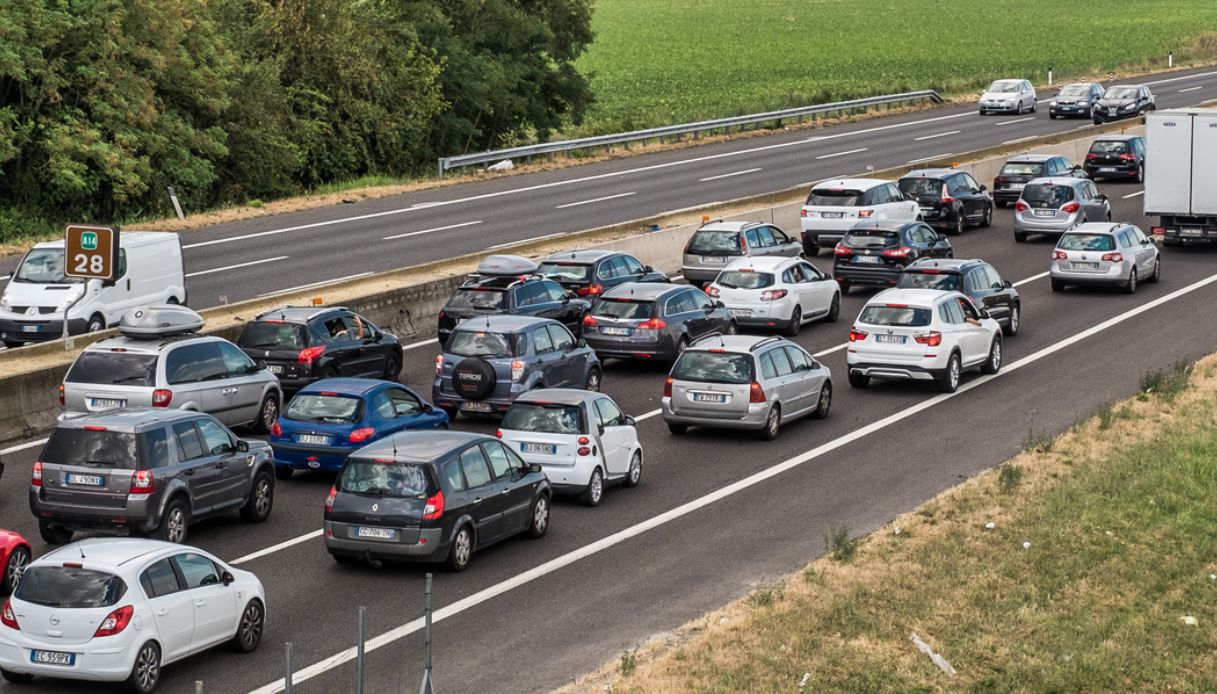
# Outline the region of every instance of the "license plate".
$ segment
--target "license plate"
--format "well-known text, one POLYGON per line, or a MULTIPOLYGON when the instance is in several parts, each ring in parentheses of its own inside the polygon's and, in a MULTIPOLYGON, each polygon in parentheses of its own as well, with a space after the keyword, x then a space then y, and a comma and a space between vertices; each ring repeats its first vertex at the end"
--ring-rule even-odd
POLYGON ((606 335, 627 336, 631 334, 632 330, 628 328, 616 327, 601 327, 600 332, 606 335))
POLYGON ((1075 269, 1079 269, 1094 270, 1099 268, 1099 262, 1079 262, 1075 261, 1070 265, 1075 269))
POLYGON ((857 263, 868 264, 880 264, 882 259, 878 256, 854 256, 853 262, 857 263))
POLYGON ((920 209, 923 214, 933 213, 934 209, 933 208, 925 207, 921 207, 920 209))
POLYGON ((298 443, 317 445, 329 445, 331 442, 331 437, 323 435, 307 434, 302 434, 297 437, 298 443))
POLYGON ((903 344, 906 340, 906 336, 900 335, 876 335, 876 342, 881 343, 886 343, 903 344))
POLYGON ((1201 237, 1203 232, 1198 229, 1183 229, 1179 232, 1181 236, 1188 237, 1201 237))
POLYGON ((86 475, 71 473, 65 474, 65 483, 69 485, 99 487, 104 486, 104 477, 97 475, 86 475))
POLYGON ((845 214, 842 212, 822 212, 821 215, 822 218, 842 218, 845 214))
POLYGON ((1033 211, 1033 215, 1037 217, 1048 217, 1055 216, 1056 212, 1055 210, 1045 209, 1037 209, 1033 211))
POLYGON ((357 527, 355 533, 357 537, 361 538, 387 540, 395 539, 397 530, 384 528, 357 527))
POLYGON ((1024 190, 1026 183, 1013 183, 1009 185, 1009 189, 1016 190, 1024 190))
POLYGON ((530 454, 555 455, 556 451, 556 445, 540 443, 525 442, 521 444, 521 453, 530 454))
POLYGON ((751 315, 752 311, 747 309, 731 309, 729 314, 735 317, 743 317, 751 315))
POLYGON ((1109 116, 1113 116, 1117 115, 1117 109, 1109 109, 1108 114, 1109 116))
POLYGON ((32 333, 39 331, 39 325, 22 325, 22 332, 32 333))
POLYGON ((124 407, 126 404, 126 400, 113 399, 94 398, 90 400, 91 406, 94 410, 101 410, 116 409, 124 407))
POLYGON ((65 666, 70 666, 74 665, 75 657, 74 653, 59 652, 38 650, 31 651, 31 662, 41 664, 47 664, 65 666))
POLYGON ((726 260, 726 256, 701 256, 700 259, 702 263, 711 264, 725 264, 726 260))
POLYGON ((1101 172, 1108 173, 1115 172, 1117 171, 1116 167, 1100 167, 1099 170, 1101 172))
POLYGON ((282 365, 274 364, 270 364, 265 368, 273 374, 280 375, 284 372, 284 368, 282 365))
POLYGON ((460 406, 460 410, 468 412, 480 412, 487 413, 492 411, 492 407, 490 403, 478 402, 463 402, 460 406))
POLYGON ((717 403, 726 403, 726 394, 710 393, 692 393, 692 399, 694 402, 717 403))

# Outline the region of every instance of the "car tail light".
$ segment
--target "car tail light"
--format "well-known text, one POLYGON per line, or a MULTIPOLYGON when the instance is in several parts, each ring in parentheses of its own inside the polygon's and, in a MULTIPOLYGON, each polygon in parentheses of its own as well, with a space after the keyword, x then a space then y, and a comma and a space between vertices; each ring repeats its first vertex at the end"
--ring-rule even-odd
POLYGON ((787 296, 789 292, 785 289, 778 289, 774 290, 766 290, 762 292, 760 299, 762 301, 774 301, 779 300, 787 296))
POLYGON ((168 389, 157 389, 153 391, 152 400, 152 407, 168 407, 172 400, 172 391, 168 389))
POLYGON ((743 234, 739 234, 737 237, 740 251, 746 253, 747 251, 747 246, 745 238, 743 234))
POLYGON ((858 218, 870 218, 874 214, 874 210, 866 209, 862 209, 858 211, 858 218))
POLYGON ((1093 152, 1091 152, 1086 155, 1086 159, 1089 160, 1096 159, 1098 158, 1098 154, 1093 152))
POLYGON ((1127 161, 1131 161, 1135 159, 1135 155, 1128 153, 1124 153, 1119 155, 1119 159, 1127 161))
POLYGON ((658 330, 666 328, 667 326, 666 322, 657 318, 653 318, 639 324, 638 329, 647 330, 658 330))
POLYGON ((868 335, 868 333, 860 331, 856 329, 851 329, 849 333, 849 342, 855 342, 865 340, 868 335))
POLYGON ((520 360, 514 360, 511 365, 511 377, 513 381, 518 381, 522 379, 524 374, 524 362, 520 360))
POLYGON ((944 204, 952 203, 954 202, 954 198, 948 194, 946 183, 944 183, 942 187, 941 197, 940 201, 944 204))
POLYGON ((1024 201, 1020 200, 1015 203, 1015 210, 1021 212, 1026 211, 1030 208, 1024 201))
POLYGON ((336 486, 332 486, 327 496, 324 506, 325 513, 332 512, 337 492, 336 486))
POLYGON ((33 466, 31 481, 31 485, 37 487, 41 487, 43 480, 43 463, 40 461, 36 461, 33 466))
POLYGON ((283 431, 281 426, 277 420, 272 426, 269 433, 273 436, 278 437, 282 436, 283 431))
POLYGON ((316 346, 300 350, 298 354, 298 363, 307 366, 311 366, 325 351, 325 346, 316 346))
POLYGON ((767 400, 765 394, 759 382, 753 381, 750 386, 749 395, 749 403, 763 403, 767 400))
POLYGON ((1165 235, 1166 231, 1165 227, 1153 227, 1150 232, 1154 235, 1165 235))
POLYGON ((351 443, 361 443, 372 437, 375 433, 375 429, 371 427, 366 427, 362 428, 356 429, 349 434, 348 438, 351 443))
POLYGON ((595 319, 592 315, 588 314, 583 319, 581 324, 585 327, 594 327, 597 325, 597 321, 595 319))
POLYGON ((501 439, 503 438, 503 433, 501 429, 497 429, 495 434, 496 438, 501 439))
POLYGON ((905 246, 895 249, 889 249, 884 251, 883 255, 886 257, 904 258, 909 256, 912 251, 912 248, 905 246))
POLYGON ((718 287, 714 285, 711 285, 706 288, 705 293, 709 296, 713 298, 718 298, 720 295, 720 291, 718 287))
POLYGON ((590 438, 586 436, 579 436, 577 439, 577 443, 581 446, 590 444, 590 438))
POLYGON ((576 289, 576 296, 599 296, 603 291, 603 285, 593 283, 585 287, 580 287, 576 289))
POLYGON ((1123 258, 1122 254, 1117 252, 1113 253, 1107 253, 1102 256, 1102 260, 1112 262, 1122 262, 1123 258))
POLYGON ((1053 260, 1067 260, 1068 258, 1067 253, 1061 250, 1054 250, 1052 256, 1053 260))
POLYGON ((914 339, 917 343, 933 347, 941 346, 942 334, 937 331, 932 331, 924 334, 915 335, 914 339))
POLYGON ((1077 212, 1080 208, 1080 204, 1075 201, 1064 204, 1060 209, 1064 212, 1068 213, 1072 213, 1077 212))
POLYGON ((105 617, 95 632, 94 637, 101 637, 115 635, 121 633, 128 625, 131 621, 134 613, 134 606, 128 605, 114 610, 105 617))
POLYGON ((107 432, 108 428, 103 426, 91 425, 86 425, 83 429, 90 432, 107 432))
POLYGON ((10 599, 6 598, 0 610, 0 622, 5 626, 16 630, 20 630, 20 626, 16 619, 12 609, 10 599))
POLYGON ((63 384, 59 384, 57 389, 58 391, 58 402, 61 407, 65 406, 65 387, 63 384))
POLYGON ((436 375, 441 375, 442 371, 442 362, 443 358, 442 355, 437 355, 435 358, 435 369, 436 375))
POLYGON ((438 520, 443 514, 445 506, 445 501, 442 490, 440 490, 426 500, 423 511, 423 520, 438 520))
POLYGON ((800 216, 803 217, 807 217, 808 215, 808 210, 804 209, 800 209, 800 216))
POLYGON ((853 251, 840 243, 838 243, 834 248, 834 255, 845 256, 852 255, 853 251))
POLYGON ((665 380, 663 390, 663 397, 672 397, 673 377, 666 377, 665 380))
POLYGON ((152 494, 155 490, 155 479, 152 470, 136 470, 131 478, 129 494, 152 494))
POLYGON ((994 188, 996 188, 1003 184, 1007 182, 1006 178, 1002 176, 998 176, 994 178, 994 188))

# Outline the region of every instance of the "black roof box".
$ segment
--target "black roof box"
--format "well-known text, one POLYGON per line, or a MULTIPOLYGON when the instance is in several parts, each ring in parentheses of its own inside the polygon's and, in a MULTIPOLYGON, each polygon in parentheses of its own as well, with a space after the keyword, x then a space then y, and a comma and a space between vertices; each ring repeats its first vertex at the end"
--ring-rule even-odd
POLYGON ((483 259, 477 267, 476 274, 483 276, 507 276, 528 275, 536 273, 539 268, 537 263, 529 259, 515 255, 492 255, 483 259))
POLYGON ((155 339, 196 332, 202 328, 204 320, 200 314, 184 306, 173 304, 162 304, 133 309, 122 316, 118 328, 119 332, 126 337, 137 339, 155 339))

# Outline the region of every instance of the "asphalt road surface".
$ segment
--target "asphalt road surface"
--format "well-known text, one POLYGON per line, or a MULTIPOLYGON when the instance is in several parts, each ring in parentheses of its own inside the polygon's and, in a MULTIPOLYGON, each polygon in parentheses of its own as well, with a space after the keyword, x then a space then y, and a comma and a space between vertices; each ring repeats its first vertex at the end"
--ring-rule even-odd
MULTIPOLYGON (((957 395, 938 395, 929 385, 882 383, 860 391, 846 385, 844 344, 850 323, 870 293, 857 290, 844 298, 840 323, 809 325, 797 339, 831 367, 837 391, 830 419, 794 422, 772 443, 736 433, 693 429, 688 436, 670 436, 656 410, 666 369, 660 366, 609 362, 603 388, 636 418, 646 457, 642 485, 635 489, 610 488, 601 507, 590 509, 561 498, 554 506, 550 533, 543 540, 515 539, 476 554, 468 571, 456 575, 435 570, 435 679, 442 692, 533 692, 563 684, 658 632, 670 630, 823 553, 825 535, 839 524, 861 534, 1017 452, 1029 432, 1056 434, 1108 401, 1134 393, 1141 372, 1210 353, 1217 345, 1217 248, 1165 248, 1163 282, 1142 285, 1135 296, 1099 289, 1052 293, 1046 274, 1052 243, 1042 239, 1016 245, 1011 236, 1011 211, 998 209, 992 229, 972 229, 952 240, 957 257, 983 257, 1019 286, 1023 304, 1022 332, 1005 343, 1005 366, 996 378, 969 374, 957 395)), ((321 474, 279 482, 271 520, 253 527, 234 517, 195 525, 189 541, 256 573, 267 587, 269 619, 261 650, 248 656, 217 649, 164 669, 164 691, 185 692, 202 679, 208 692, 273 692, 283 672, 283 642, 292 641, 297 670, 309 676, 295 692, 353 691, 356 607, 368 606, 368 634, 376 638, 368 663, 368 692, 399 692, 418 685, 422 662, 421 616, 425 566, 338 567, 319 541, 322 503, 332 481, 321 474)), ((5 451, 0 526, 26 533, 38 556, 45 552, 24 498, 37 447, 5 451)), ((402 380, 428 395, 436 346, 428 341, 408 352, 402 380)), ((1135 184, 1101 184, 1114 204, 1113 218, 1145 225, 1135 184)), ((21 692, 110 692, 107 687, 40 680, 21 692)), ((456 427, 493 433, 494 423, 460 418, 456 427)), ((826 269, 830 258, 812 259, 826 269)))

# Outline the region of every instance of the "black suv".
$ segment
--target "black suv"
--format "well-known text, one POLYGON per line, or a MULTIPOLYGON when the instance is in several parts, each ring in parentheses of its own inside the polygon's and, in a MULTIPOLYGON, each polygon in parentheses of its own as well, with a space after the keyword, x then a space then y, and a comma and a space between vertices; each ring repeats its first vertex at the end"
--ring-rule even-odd
POLYGON ((1086 173, 1094 180, 1103 178, 1116 177, 1141 183, 1144 179, 1144 172, 1146 149, 1145 137, 1137 135, 1103 135, 1093 141, 1088 152, 1084 165, 1086 173))
POLYGON ((992 193, 997 204, 1003 207, 1014 204, 1019 199, 1026 184, 1035 178, 1048 177, 1061 177, 1088 178, 1082 167, 1075 164, 1064 156, 1045 154, 1021 154, 1010 158, 994 178, 992 193))
POLYGON ((365 318, 345 307, 293 307, 289 306, 262 313, 244 326, 237 340, 237 345, 254 361, 279 377, 283 391, 295 391, 316 380, 335 376, 376 377, 396 381, 402 366, 402 350, 397 337, 381 330, 365 318))
POLYGON ((541 275, 558 282, 562 287, 578 296, 593 298, 613 287, 629 282, 669 282, 667 275, 652 268, 626 253, 608 250, 580 250, 553 254, 542 262, 538 271, 541 275))
POLYGON ((856 223, 835 248, 832 275, 839 285, 842 294, 847 294, 852 284, 895 286, 905 266, 921 258, 950 258, 954 253, 948 240, 923 222, 896 220, 877 220, 856 223))
POLYGON ((952 169, 927 169, 911 171, 899 180, 898 185, 902 193, 916 199, 920 207, 922 219, 931 225, 957 235, 963 232, 967 224, 989 227, 992 221, 993 201, 985 186, 980 184, 968 172, 952 169))
POLYGON ((1005 335, 1010 336, 1017 334, 1021 320, 1021 300, 1018 292, 1008 280, 1003 280, 995 268, 985 261, 973 259, 923 259, 909 265, 902 271, 897 287, 902 288, 922 288, 961 292, 968 296, 976 306, 985 310, 1002 326, 1005 335))
POLYGON ((1142 115, 1147 111, 1156 110, 1156 99, 1148 87, 1143 85, 1116 85, 1108 88, 1101 99, 1096 103, 1092 113, 1092 119, 1095 125, 1099 124, 1142 115))
POLYGON ((590 308, 590 302, 584 299, 572 298, 560 284, 537 273, 538 267, 533 261, 517 256, 498 255, 486 257, 478 267, 478 272, 455 291, 438 315, 438 342, 443 346, 457 324, 474 317, 504 314, 542 317, 559 321, 576 335, 580 334, 583 319, 590 308))

